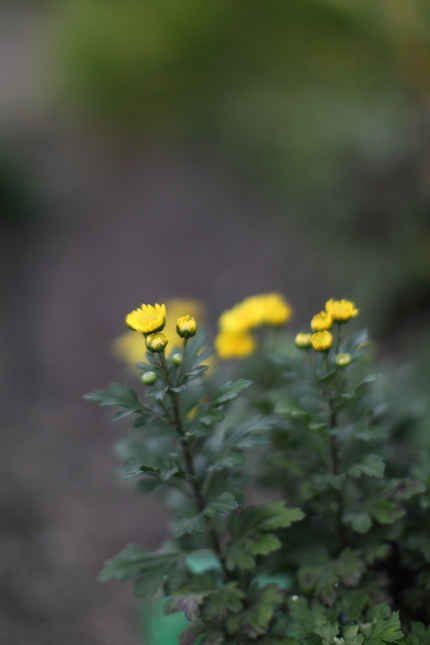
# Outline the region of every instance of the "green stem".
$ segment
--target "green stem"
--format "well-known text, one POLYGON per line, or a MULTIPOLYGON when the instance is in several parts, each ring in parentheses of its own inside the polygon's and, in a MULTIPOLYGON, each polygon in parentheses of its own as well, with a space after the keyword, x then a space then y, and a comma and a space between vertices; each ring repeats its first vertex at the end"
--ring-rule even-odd
MULTIPOLYGON (((170 378, 164 352, 160 352, 160 366, 165 377, 165 381, 169 388, 169 392, 172 402, 175 421, 175 427, 181 438, 181 444, 187 472, 190 476, 191 484, 199 513, 203 512, 206 506, 205 500, 202 493, 201 488, 196 476, 192 452, 190 447, 186 439, 186 435, 181 416, 179 402, 179 397, 177 392, 172 391, 173 384, 170 378)), ((220 558, 221 548, 217 533, 213 527, 207 530, 212 546, 213 550, 220 558)), ((224 566, 226 577, 230 576, 224 566)))
POLYGON ((182 357, 182 362, 180 366, 180 372, 179 370, 178 380, 177 384, 180 385, 182 384, 183 373, 185 360, 187 345, 188 340, 186 337, 184 340, 183 354, 182 357))
MULTIPOLYGON (((330 439, 329 444, 331 460, 331 473, 333 476, 337 476, 341 474, 340 457, 336 441, 336 436, 333 431, 336 427, 337 423, 337 413, 336 408, 330 396, 328 400, 329 410, 329 423, 330 439)), ((339 553, 345 549, 347 545, 347 539, 345 527, 342 520, 343 510, 344 485, 340 488, 336 489, 337 504, 336 515, 335 517, 336 521, 339 553)))

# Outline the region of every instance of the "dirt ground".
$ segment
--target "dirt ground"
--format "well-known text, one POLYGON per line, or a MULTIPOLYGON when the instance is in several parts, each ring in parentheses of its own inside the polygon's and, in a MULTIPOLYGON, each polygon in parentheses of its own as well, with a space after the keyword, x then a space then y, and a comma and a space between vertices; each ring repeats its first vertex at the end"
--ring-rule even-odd
MULTIPOLYGON (((83 393, 127 377, 108 349, 114 337, 123 331, 124 314, 144 302, 161 302, 170 297, 191 296, 205 301, 214 321, 220 312, 248 294, 277 290, 282 291, 298 310, 293 327, 297 329, 330 293, 317 253, 307 243, 305 233, 256 189, 236 182, 208 150, 184 145, 175 149, 127 151, 89 140, 85 128, 38 110, 33 118, 10 117, 21 90, 14 88, 0 106, 4 136, 25 164, 27 175, 40 191, 43 207, 32 225, 12 226, 2 222, 0 230, 1 271, 0 291, 3 304, 0 325, 1 472, 0 513, 0 643, 6 645, 128 645, 138 644, 136 606, 129 583, 101 584, 95 580, 103 562, 129 542, 136 542, 155 550, 166 535, 167 512, 152 497, 139 497, 117 479, 111 445, 126 427, 112 425, 105 411, 81 399, 83 393)), ((11 14, 10 25, 16 35, 28 32, 25 14, 11 14)))

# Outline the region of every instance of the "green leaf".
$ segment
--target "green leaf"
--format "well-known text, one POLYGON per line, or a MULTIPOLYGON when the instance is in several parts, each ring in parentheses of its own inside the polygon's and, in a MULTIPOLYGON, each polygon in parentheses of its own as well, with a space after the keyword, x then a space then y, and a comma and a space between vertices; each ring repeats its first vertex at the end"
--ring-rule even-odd
POLYGON ((369 513, 363 511, 361 512, 346 512, 342 517, 343 522, 350 524, 353 530, 359 533, 366 533, 372 525, 372 519, 369 513))
POLYGON ((246 463, 246 457, 242 451, 234 448, 226 454, 222 453, 216 457, 216 461, 208 469, 209 472, 213 470, 220 470, 226 468, 234 468, 242 466, 246 463))
POLYGON ((233 400, 237 398, 239 394, 248 388, 253 382, 249 380, 240 379, 234 382, 229 381, 219 387, 210 405, 211 407, 215 407, 233 400))
POLYGON ((232 494, 228 492, 224 492, 216 498, 204 509, 203 513, 208 517, 213 517, 219 513, 224 513, 238 508, 238 504, 235 498, 232 494))
POLYGON ((246 633, 252 640, 267 633, 269 624, 274 614, 276 607, 282 602, 283 594, 276 584, 270 584, 260 588, 255 584, 251 589, 248 596, 249 607, 228 617, 226 623, 226 627, 229 634, 242 633, 246 633))
POLYGON ((343 633, 343 645, 362 645, 364 639, 363 635, 358 633, 359 627, 358 625, 351 625, 344 628, 343 633))
POLYGON ((332 623, 328 621, 324 615, 320 612, 314 612, 315 627, 314 632, 321 637, 322 641, 322 645, 332 645, 334 641, 334 637, 338 636, 340 629, 338 623, 332 623))
POLYGON ((370 477, 382 478, 384 473, 385 465, 384 461, 377 455, 371 454, 360 460, 357 464, 352 467, 348 469, 348 474, 356 478, 361 476, 362 473, 370 477))
POLYGON ((232 534, 232 542, 224 551, 227 569, 232 570, 237 567, 243 569, 249 569, 255 567, 255 555, 265 555, 280 548, 281 544, 276 535, 270 532, 277 529, 289 527, 293 522, 301 520, 305 515, 298 508, 285 508, 285 501, 268 503, 258 507, 247 507, 239 514, 232 516, 229 521, 229 528, 232 534))
POLYGON ((126 411, 117 413, 114 417, 114 421, 119 420, 133 413, 140 412, 143 416, 150 417, 150 415, 147 411, 143 409, 139 401, 135 392, 128 386, 124 384, 110 383, 110 390, 98 389, 91 393, 84 395, 85 399, 99 403, 102 406, 116 406, 125 408, 126 411))
POLYGON ((221 410, 215 409, 210 409, 199 421, 199 423, 208 426, 212 425, 213 423, 217 423, 221 422, 225 419, 225 415, 221 410))
POLYGON ((192 622, 196 622, 200 615, 200 606, 206 598, 206 592, 202 593, 196 593, 181 597, 176 600, 176 603, 178 611, 184 611, 185 615, 188 620, 192 622))
POLYGON ((153 596, 161 585, 164 575, 170 573, 179 565, 184 555, 176 552, 172 553, 156 553, 152 554, 147 552, 140 546, 131 544, 116 556, 105 563, 104 568, 99 576, 99 581, 117 580, 121 580, 139 577, 135 584, 135 595, 144 596, 149 598, 153 596))
POLYGON ((336 586, 341 582, 348 587, 356 587, 365 568, 364 564, 357 551, 347 548, 340 555, 336 560, 332 560, 316 566, 311 565, 307 565, 300 568, 297 575, 299 580, 301 590, 307 594, 314 593, 321 598, 322 602, 327 605, 333 607, 337 599, 336 586))
POLYGON ((366 615, 367 624, 361 625, 361 629, 365 635, 366 639, 366 645, 383 645, 388 642, 397 642, 403 635, 398 612, 391 613, 390 607, 386 603, 382 603, 369 609, 366 615))
POLYGON ((188 514, 182 513, 175 521, 173 524, 173 533, 174 537, 179 537, 186 533, 199 532, 203 531, 205 524, 205 515, 202 513, 197 514, 187 513, 188 514))

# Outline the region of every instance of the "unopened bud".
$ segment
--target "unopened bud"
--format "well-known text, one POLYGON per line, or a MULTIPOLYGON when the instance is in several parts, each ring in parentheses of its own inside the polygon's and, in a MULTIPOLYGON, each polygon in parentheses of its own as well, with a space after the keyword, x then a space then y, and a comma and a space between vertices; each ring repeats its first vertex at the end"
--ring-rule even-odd
POLYGON ((167 336, 162 332, 159 332, 149 335, 145 338, 146 348, 152 352, 158 353, 163 351, 168 343, 169 342, 167 336))
POLYGON ((152 385, 156 382, 157 378, 157 374, 155 372, 151 371, 146 371, 148 372, 144 372, 140 377, 140 380, 146 385, 152 385))
POLYGON ((302 349, 308 349, 311 345, 311 341, 312 335, 309 333, 299 333, 295 338, 295 344, 297 348, 302 349))
POLYGON ((171 358, 172 364, 177 367, 181 365, 183 360, 183 358, 182 354, 178 353, 176 353, 171 356, 171 358))
POLYGON ((193 317, 187 316, 182 317, 177 320, 176 330, 179 336, 185 339, 188 339, 196 334, 197 328, 196 322, 193 317))
POLYGON ((335 363, 337 367, 345 367, 347 366, 351 363, 352 359, 351 355, 347 353, 340 353, 336 355, 335 359, 335 363))

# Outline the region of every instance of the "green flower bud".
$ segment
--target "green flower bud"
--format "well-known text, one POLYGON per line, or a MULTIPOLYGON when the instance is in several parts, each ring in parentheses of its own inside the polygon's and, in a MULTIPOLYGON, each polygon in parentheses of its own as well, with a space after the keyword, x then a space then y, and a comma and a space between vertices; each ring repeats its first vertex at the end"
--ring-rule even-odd
POLYGON ((194 318, 188 315, 183 317, 182 317, 177 320, 176 330, 179 336, 185 339, 187 339, 195 335, 197 330, 197 326, 194 318))
POLYGON ((146 346, 149 351, 158 353, 164 351, 165 348, 169 341, 166 335, 162 332, 159 332, 148 335, 145 339, 146 346))
POLYGON ((156 382, 157 378, 157 374, 155 372, 151 371, 146 371, 148 372, 144 372, 140 377, 140 380, 146 385, 152 385, 156 382))
POLYGON ((299 333, 295 338, 295 344, 297 348, 302 349, 308 349, 311 345, 311 336, 313 336, 309 333, 299 333))
POLYGON ((178 353, 176 353, 171 356, 171 358, 172 364, 177 367, 181 365, 183 360, 183 358, 182 354, 178 353))
POLYGON ((344 367, 348 366, 351 362, 352 361, 352 357, 347 353, 340 353, 336 355, 335 359, 335 363, 337 367, 344 367))

